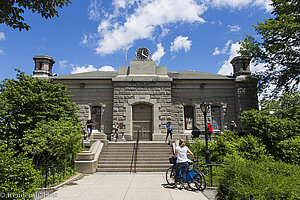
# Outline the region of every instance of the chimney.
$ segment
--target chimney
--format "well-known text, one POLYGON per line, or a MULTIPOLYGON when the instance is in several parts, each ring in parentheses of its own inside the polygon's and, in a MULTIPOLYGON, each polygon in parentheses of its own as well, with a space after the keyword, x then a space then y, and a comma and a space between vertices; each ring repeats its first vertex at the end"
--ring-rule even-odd
POLYGON ((35 62, 35 68, 33 72, 33 77, 44 79, 48 79, 50 75, 51 77, 52 75, 52 68, 54 63, 55 63, 54 59, 49 56, 43 55, 35 55, 33 59, 35 62))

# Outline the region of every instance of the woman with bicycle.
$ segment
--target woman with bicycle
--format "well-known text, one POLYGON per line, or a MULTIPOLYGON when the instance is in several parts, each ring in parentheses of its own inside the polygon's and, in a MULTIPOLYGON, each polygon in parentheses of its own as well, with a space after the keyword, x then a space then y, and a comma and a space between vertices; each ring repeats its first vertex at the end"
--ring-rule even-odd
POLYGON ((180 139, 179 142, 179 146, 176 147, 174 157, 178 158, 177 159, 177 162, 175 172, 176 173, 175 178, 175 187, 177 187, 178 183, 178 175, 180 171, 182 175, 182 183, 181 188, 185 187, 184 186, 183 183, 186 183, 186 179, 188 168, 188 160, 187 153, 190 153, 192 157, 192 159, 194 159, 194 155, 193 154, 187 146, 185 146, 185 142, 184 139, 180 139))

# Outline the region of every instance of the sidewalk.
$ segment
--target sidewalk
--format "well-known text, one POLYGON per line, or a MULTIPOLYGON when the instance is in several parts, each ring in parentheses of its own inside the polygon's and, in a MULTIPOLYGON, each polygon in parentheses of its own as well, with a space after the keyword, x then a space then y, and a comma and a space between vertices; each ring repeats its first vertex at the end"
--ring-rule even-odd
POLYGON ((208 200, 201 192, 198 192, 174 189, 166 184, 165 177, 165 173, 101 173, 99 172, 92 175, 87 175, 75 182, 71 185, 67 185, 61 188, 57 191, 51 194, 52 195, 43 199, 44 200, 82 200, 145 200, 180 200, 184 199, 195 200, 208 200))

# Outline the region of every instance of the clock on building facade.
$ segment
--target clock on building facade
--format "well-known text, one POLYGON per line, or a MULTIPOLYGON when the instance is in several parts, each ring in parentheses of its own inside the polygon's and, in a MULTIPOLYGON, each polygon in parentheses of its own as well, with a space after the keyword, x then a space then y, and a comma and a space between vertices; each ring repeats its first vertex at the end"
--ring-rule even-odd
POLYGON ((147 60, 151 60, 150 57, 151 53, 150 53, 149 49, 148 49, 144 47, 140 47, 142 48, 138 48, 135 53, 136 57, 136 60, 147 61, 147 60))

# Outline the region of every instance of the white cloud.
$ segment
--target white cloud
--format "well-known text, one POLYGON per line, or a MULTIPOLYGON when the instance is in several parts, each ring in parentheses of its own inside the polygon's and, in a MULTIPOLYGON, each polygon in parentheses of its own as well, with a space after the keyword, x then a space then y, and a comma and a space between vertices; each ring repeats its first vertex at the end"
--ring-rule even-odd
POLYGON ((159 39, 161 39, 166 36, 167 36, 170 30, 166 28, 162 27, 161 26, 162 31, 160 35, 159 34, 159 39))
POLYGON ((159 65, 161 59, 164 55, 165 53, 164 48, 160 42, 158 45, 157 43, 157 49, 155 53, 153 54, 152 59, 157 62, 157 65, 159 65))
POLYGON ((177 52, 182 49, 184 49, 186 53, 188 50, 189 52, 192 42, 191 40, 188 40, 188 37, 178 36, 179 37, 175 38, 174 42, 171 42, 171 44, 170 51, 173 52, 177 52))
POLYGON ((82 66, 72 67, 72 69, 71 74, 82 73, 90 72, 95 71, 117 71, 111 66, 102 66, 102 67, 98 69, 96 68, 92 65, 87 65, 82 66))
MULTIPOLYGON (((100 30, 101 39, 97 42, 96 54, 111 54, 118 50, 123 49, 133 44, 137 39, 151 39, 155 30, 158 26, 162 27, 169 24, 176 23, 202 23, 206 22, 199 16, 205 12, 206 8, 204 3, 200 5, 194 0, 174 0, 170 1, 152 0, 139 2, 131 15, 129 15, 126 10, 123 16, 124 22, 115 20, 123 13, 121 13, 110 15, 106 19, 101 22, 100 29, 98 26, 98 31, 100 30), (111 26, 104 26, 105 24, 111 26)), ((124 8, 124 2, 125 1, 114 1, 114 5, 117 5, 118 8, 124 8)), ((126 4, 125 6, 131 6, 134 4, 126 4)))
POLYGON ((261 7, 263 7, 267 11, 269 12, 273 10, 273 6, 272 8, 271 3, 272 3, 271 0, 255 0, 254 2, 254 6, 261 7))
MULTIPOLYGON (((226 53, 230 54, 229 55, 229 58, 226 60, 224 62, 221 68, 218 72, 218 74, 227 75, 232 75, 233 73, 233 67, 230 62, 233 58, 241 55, 237 52, 241 47, 241 46, 237 41, 236 43, 232 43, 230 47, 230 51, 226 53)), ((252 73, 265 71, 266 69, 264 64, 258 64, 254 66, 254 64, 250 63, 250 69, 252 73)), ((228 43, 227 41, 226 46, 228 43)), ((230 40, 229 40, 229 41, 233 42, 230 40)))
POLYGON ((111 28, 111 25, 109 21, 110 20, 104 20, 104 22, 103 20, 99 26, 98 25, 97 31, 100 33, 107 30, 110 26, 111 28))
POLYGON ((0 49, 0 55, 3 55, 4 54, 4 50, 0 49))
POLYGON ((226 44, 225 45, 222 50, 219 50, 219 47, 216 47, 214 52, 213 53, 214 57, 216 55, 223 54, 227 54, 228 52, 227 53, 229 46, 232 42, 231 40, 228 40, 226 44))
POLYGON ((5 40, 6 38, 5 39, 5 34, 2 32, 0 32, 0 40, 5 40))
POLYGON ((254 6, 262 8, 269 12, 270 11, 272 10, 271 1, 272 0, 212 0, 207 2, 213 6, 219 8, 226 7, 230 7, 236 9, 240 9, 245 8, 250 6, 254 6))
POLYGON ((91 20, 99 20, 100 18, 100 11, 99 13, 100 3, 99 4, 97 0, 90 0, 90 4, 88 8, 88 13, 90 21, 91 20))
POLYGON ((84 45, 88 43, 88 36, 85 34, 83 34, 83 37, 81 43, 84 44, 84 45))
POLYGON ((68 61, 66 60, 62 60, 58 62, 59 66, 61 69, 65 69, 70 65, 68 61))
MULTIPOLYGON (((232 43, 230 49, 229 56, 228 60, 224 61, 224 63, 221 68, 218 72, 218 74, 227 75, 232 75, 233 71, 233 68, 231 64, 230 63, 231 60, 235 57, 239 55, 237 52, 237 50, 239 50, 241 46, 240 45, 237 41, 236 43, 232 43)), ((226 45, 228 43, 227 41, 226 45)))
POLYGON ((240 26, 236 25, 228 25, 227 27, 229 28, 231 32, 236 32, 240 30, 241 29, 240 26))
POLYGON ((112 4, 114 5, 115 9, 116 10, 120 9, 124 9, 130 5, 134 4, 135 0, 114 0, 112 4))
POLYGON ((102 67, 97 70, 99 71, 117 71, 111 66, 102 66, 102 67))
POLYGON ((89 65, 87 66, 83 66, 73 67, 71 73, 71 74, 82 73, 94 71, 98 71, 97 70, 94 66, 93 68, 93 65, 89 65))
MULTIPOLYGON (((233 9, 242 9, 250 7, 258 7, 271 12, 272 7, 270 6, 271 0, 115 0, 111 1, 112 8, 108 5, 104 5, 103 1, 97 0, 90 0, 90 4, 88 10, 89 18, 92 20, 100 20, 96 33, 88 34, 89 36, 83 38, 82 43, 92 42, 95 47, 95 53, 100 55, 113 54, 115 51, 128 49, 128 47, 133 45, 138 40, 145 39, 158 40, 157 43, 161 42, 162 38, 169 34, 169 29, 165 28, 175 24, 196 23, 203 23, 206 21, 200 16, 210 7, 222 8, 227 7, 233 9), (156 33, 159 26, 161 29, 161 34, 156 33)), ((239 31, 240 27, 236 25, 232 26, 228 26, 231 31, 239 31)), ((219 25, 223 25, 221 21, 216 21, 219 25)))

